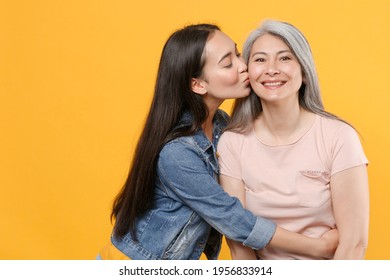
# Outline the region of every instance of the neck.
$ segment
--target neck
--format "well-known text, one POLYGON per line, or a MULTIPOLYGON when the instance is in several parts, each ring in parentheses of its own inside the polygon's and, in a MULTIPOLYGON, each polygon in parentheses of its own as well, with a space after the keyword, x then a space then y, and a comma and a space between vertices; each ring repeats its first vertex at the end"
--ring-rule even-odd
POLYGON ((216 111, 212 112, 209 112, 209 114, 205 122, 202 124, 202 128, 207 138, 212 142, 213 132, 213 119, 216 112, 216 111))
POLYGON ((301 108, 298 103, 294 103, 287 106, 267 105, 263 106, 263 111, 255 122, 255 130, 260 139, 266 143, 272 145, 286 145, 294 142, 302 136, 311 126, 314 114, 307 111, 301 108))
POLYGON ((202 128, 207 138, 212 142, 213 134, 212 136, 213 130, 213 120, 216 113, 219 107, 222 103, 220 100, 210 100, 206 98, 204 100, 206 105, 208 109, 208 116, 204 123, 202 124, 202 128))
POLYGON ((298 126, 303 114, 304 110, 300 108, 299 104, 295 103, 288 106, 276 106, 278 105, 266 106, 268 105, 263 106, 263 111, 260 117, 264 125, 271 131, 276 133, 280 133, 284 131, 288 131, 294 129, 298 126))

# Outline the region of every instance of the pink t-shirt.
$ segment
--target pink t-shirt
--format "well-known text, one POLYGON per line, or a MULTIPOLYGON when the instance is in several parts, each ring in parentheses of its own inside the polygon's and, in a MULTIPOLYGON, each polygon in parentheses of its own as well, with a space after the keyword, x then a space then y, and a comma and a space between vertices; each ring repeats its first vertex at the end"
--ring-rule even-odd
MULTIPOLYGON (((244 134, 227 131, 223 134, 218 145, 220 169, 221 174, 243 180, 246 192, 246 208, 256 215, 273 220, 281 227, 291 231, 298 232, 311 237, 319 237, 331 228, 335 228, 335 220, 333 215, 330 188, 330 179, 332 175, 343 170, 368 163, 356 131, 348 125, 340 121, 322 117, 317 115, 314 124, 299 140, 292 144, 281 146, 269 146, 262 143, 257 137, 253 129, 244 134)), ((268 248, 258 251, 258 256, 263 259, 311 259, 306 256, 268 248)))

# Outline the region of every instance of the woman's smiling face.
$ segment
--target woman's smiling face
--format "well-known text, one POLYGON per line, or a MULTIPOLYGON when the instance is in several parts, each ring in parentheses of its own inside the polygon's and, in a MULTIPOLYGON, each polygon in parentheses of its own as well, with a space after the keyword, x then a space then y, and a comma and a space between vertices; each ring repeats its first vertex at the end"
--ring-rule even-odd
POLYGON ((264 34, 255 41, 251 50, 248 62, 248 70, 251 86, 255 93, 261 98, 262 102, 269 102, 282 100, 289 97, 293 97, 298 98, 298 92, 303 82, 302 71, 301 67, 297 59, 288 46, 283 40, 276 36, 269 34, 264 34))

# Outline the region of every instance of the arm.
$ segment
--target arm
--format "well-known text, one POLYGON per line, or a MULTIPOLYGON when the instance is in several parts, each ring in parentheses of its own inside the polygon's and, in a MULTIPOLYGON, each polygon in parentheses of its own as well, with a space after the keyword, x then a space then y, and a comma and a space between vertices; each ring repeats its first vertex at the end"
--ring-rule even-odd
POLYGON ((291 232, 279 227, 277 227, 276 231, 268 246, 275 248, 297 253, 304 254, 311 256, 318 259, 328 259, 333 256, 338 244, 338 230, 334 229, 327 232, 320 238, 313 238, 304 236, 304 235, 293 232, 291 232))
POLYGON ((255 216, 250 212, 244 209, 238 199, 230 196, 223 190, 211 173, 212 166, 207 164, 207 158, 200 156, 196 147, 190 143, 182 141, 173 141, 165 145, 160 153, 157 166, 158 179, 161 181, 164 192, 174 200, 195 212, 199 216, 205 220, 208 224, 227 237, 245 244, 246 246, 258 249, 262 248, 268 244, 272 237, 275 231, 275 224, 271 221, 255 216))
MULTIPOLYGON (((238 198, 243 206, 245 207, 245 190, 244 185, 241 180, 236 179, 228 176, 220 175, 220 183, 223 189, 230 195, 238 198)), ((226 238, 227 243, 229 247, 231 256, 233 260, 256 260, 257 258, 255 251, 252 249, 243 245, 242 243, 226 238)))
POLYGON ((366 164, 357 167, 351 168, 337 173, 331 177, 331 191, 332 201, 336 223, 340 237, 340 241, 334 257, 336 259, 363 259, 365 255, 368 239, 369 207, 369 201, 368 180, 366 164))
MULTIPOLYGON (((320 239, 307 237, 297 233, 291 232, 279 227, 278 226, 268 246, 287 251, 309 255, 316 258, 327 258, 333 255, 338 243, 338 237, 337 230, 332 230, 323 235, 320 239)), ((231 195, 237 197, 245 206, 245 194, 244 183, 240 180, 229 176, 221 175, 220 178, 220 182, 225 191, 231 195)), ((227 242, 231 251, 231 255, 233 259, 255 259, 256 256, 253 250, 238 242, 227 239, 227 242)))

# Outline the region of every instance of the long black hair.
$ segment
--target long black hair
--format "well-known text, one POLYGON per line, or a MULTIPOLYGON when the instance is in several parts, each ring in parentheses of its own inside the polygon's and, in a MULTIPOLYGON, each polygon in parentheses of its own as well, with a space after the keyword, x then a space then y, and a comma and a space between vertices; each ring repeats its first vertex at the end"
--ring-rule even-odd
POLYGON ((207 40, 214 34, 216 30, 220 30, 218 26, 210 24, 198 24, 187 26, 173 33, 167 41, 163 49, 160 61, 152 103, 142 132, 138 142, 126 182, 114 201, 111 216, 111 220, 115 219, 114 237, 122 237, 130 231, 133 238, 137 239, 135 232, 135 222, 137 218, 151 208, 153 199, 156 176, 156 166, 159 153, 165 143, 177 137, 193 134, 202 124, 206 119, 209 112, 201 96, 193 92, 191 88, 191 79, 200 77, 205 63, 204 51, 207 40), (193 118, 192 125, 174 129, 181 117, 184 111, 189 111, 193 118))

